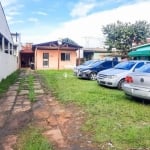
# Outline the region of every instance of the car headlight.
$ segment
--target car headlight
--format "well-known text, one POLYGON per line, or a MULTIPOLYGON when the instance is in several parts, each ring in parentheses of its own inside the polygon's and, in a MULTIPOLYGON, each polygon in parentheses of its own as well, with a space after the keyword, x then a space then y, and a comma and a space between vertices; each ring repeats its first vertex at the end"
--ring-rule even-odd
POLYGON ((112 79, 117 78, 117 76, 115 75, 108 75, 107 78, 112 79))

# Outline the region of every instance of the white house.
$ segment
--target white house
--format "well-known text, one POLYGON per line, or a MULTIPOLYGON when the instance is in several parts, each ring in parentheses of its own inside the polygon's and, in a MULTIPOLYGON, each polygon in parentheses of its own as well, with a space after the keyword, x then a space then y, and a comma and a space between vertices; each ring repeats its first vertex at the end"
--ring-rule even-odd
POLYGON ((5 78, 12 73, 17 70, 19 65, 18 58, 18 45, 15 45, 10 31, 9 28, 4 11, 2 6, 0 2, 0 81, 5 78))

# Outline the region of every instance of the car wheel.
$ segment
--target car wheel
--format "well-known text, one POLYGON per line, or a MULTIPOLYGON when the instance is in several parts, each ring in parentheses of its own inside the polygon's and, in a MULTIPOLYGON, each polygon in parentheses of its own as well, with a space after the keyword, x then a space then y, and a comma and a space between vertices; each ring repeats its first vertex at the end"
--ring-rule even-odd
POLYGON ((96 80, 97 76, 97 74, 93 72, 91 73, 90 74, 90 80, 96 80))
POLYGON ((119 90, 122 90, 122 87, 125 80, 123 79, 121 79, 118 84, 118 86, 117 86, 119 90))

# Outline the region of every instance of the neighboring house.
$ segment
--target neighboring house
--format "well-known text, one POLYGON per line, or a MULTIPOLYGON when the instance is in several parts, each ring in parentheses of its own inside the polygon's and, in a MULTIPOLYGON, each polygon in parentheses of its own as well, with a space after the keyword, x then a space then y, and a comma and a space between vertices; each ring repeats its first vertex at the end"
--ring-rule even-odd
MULTIPOLYGON (((102 59, 100 60, 110 57, 119 56, 119 54, 117 50, 116 49, 111 51, 106 50, 108 49, 102 48, 83 48, 80 53, 80 58, 83 58, 84 60, 84 61, 92 59, 102 59)), ((79 59, 79 55, 78 53, 78 57, 79 59)))
POLYGON ((14 47, 13 45, 14 55, 16 55, 18 57, 19 57, 19 53, 21 49, 22 44, 21 43, 21 34, 16 32, 17 33, 11 33, 11 34, 13 41, 14 47))
POLYGON ((0 81, 5 78, 16 70, 18 69, 18 59, 16 51, 17 47, 14 44, 12 36, 10 32, 9 28, 4 11, 0 2, 0 81))
POLYGON ((54 41, 43 43, 37 44, 31 45, 33 44, 28 44, 25 46, 23 48, 20 53, 20 57, 21 67, 28 67, 33 65, 34 63, 34 68, 35 70, 52 69, 71 69, 75 66, 76 66, 77 55, 76 51, 82 48, 82 47, 75 43, 75 42, 68 38, 66 38, 61 40, 61 43, 58 43, 58 41, 54 41))
POLYGON ((134 46, 128 54, 128 56, 132 57, 132 59, 137 60, 150 60, 150 43, 146 44, 145 44, 135 47, 134 46))
POLYGON ((20 52, 20 68, 32 67, 31 66, 31 64, 34 63, 34 51, 32 49, 32 43, 26 43, 26 45, 24 46, 22 46, 22 50, 20 52))

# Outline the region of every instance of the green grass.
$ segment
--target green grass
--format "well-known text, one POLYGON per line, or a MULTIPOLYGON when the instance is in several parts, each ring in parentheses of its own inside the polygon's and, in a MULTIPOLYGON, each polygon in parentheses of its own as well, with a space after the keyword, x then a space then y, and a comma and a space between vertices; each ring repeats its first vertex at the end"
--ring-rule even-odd
POLYGON ((3 79, 0 83, 0 96, 2 96, 2 94, 6 92, 10 85, 14 84, 18 78, 19 74, 19 70, 16 71, 10 75, 5 79, 3 79))
POLYGON ((43 137, 40 130, 36 128, 30 127, 26 129, 20 133, 17 143, 15 146, 15 150, 52 150, 52 146, 50 145, 46 139, 46 138, 43 137))
POLYGON ((32 74, 28 74, 30 75, 23 77, 20 79, 20 83, 18 92, 20 92, 22 90, 28 90, 29 92, 28 97, 31 102, 35 102, 36 100, 34 88, 34 76, 32 74))
POLYGON ((37 99, 35 99, 34 84, 34 76, 33 75, 29 75, 27 79, 27 81, 29 89, 29 99, 32 103, 33 102, 37 99))
POLYGON ((43 77, 45 83, 48 87, 59 100, 64 103, 75 103, 79 105, 86 111, 87 115, 86 121, 82 128, 85 131, 91 134, 93 141, 97 143, 100 147, 108 142, 112 142, 115 149, 120 150, 134 148, 150 148, 150 105, 144 105, 142 102, 140 103, 127 98, 123 92, 116 89, 112 89, 99 86, 96 82, 97 81, 81 80, 73 76, 73 72, 64 70, 65 71, 57 71, 51 70, 53 71, 41 71, 37 72, 43 77))

